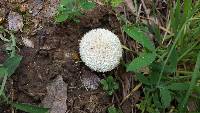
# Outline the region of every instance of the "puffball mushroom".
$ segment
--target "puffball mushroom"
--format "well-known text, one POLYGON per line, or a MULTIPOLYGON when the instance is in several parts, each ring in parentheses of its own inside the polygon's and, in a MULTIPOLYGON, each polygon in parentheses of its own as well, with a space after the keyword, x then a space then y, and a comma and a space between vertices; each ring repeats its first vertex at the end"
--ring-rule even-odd
POLYGON ((119 39, 115 34, 108 30, 100 28, 96 29, 94 29, 85 34, 82 38, 80 42, 79 48, 80 56, 83 62, 91 69, 98 72, 105 72, 110 71, 116 67, 117 67, 120 62, 120 58, 122 57, 122 47, 119 39))

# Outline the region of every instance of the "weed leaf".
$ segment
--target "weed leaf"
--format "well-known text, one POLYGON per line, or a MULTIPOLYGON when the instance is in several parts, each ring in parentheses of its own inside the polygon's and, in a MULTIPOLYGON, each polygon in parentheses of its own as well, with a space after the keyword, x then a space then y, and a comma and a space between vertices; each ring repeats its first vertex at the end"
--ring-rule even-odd
POLYGON ((67 5, 72 4, 74 0, 61 0, 60 3, 60 5, 64 5, 63 6, 67 5))
POLYGON ((171 97, 171 93, 168 89, 164 88, 160 88, 160 94, 162 106, 165 108, 169 106, 172 99, 171 97))
POLYGON ((68 15, 60 14, 58 15, 57 16, 55 19, 56 22, 62 22, 68 19, 68 15))
MULTIPOLYGON (((159 63, 155 62, 157 63, 153 63, 150 65, 150 69, 155 72, 161 72, 162 69, 164 65, 163 63, 159 63)), ((172 66, 166 65, 165 64, 165 69, 164 67, 163 73, 173 73, 174 71, 172 68, 172 66)))
POLYGON ((151 51, 155 51, 155 48, 153 44, 150 40, 144 33, 143 31, 133 26, 124 26, 123 28, 124 30, 128 35, 139 43, 147 49, 151 51))
POLYGON ((15 108, 29 113, 49 113, 49 109, 47 108, 40 107, 32 105, 20 103, 16 103, 12 104, 15 108))
POLYGON ((173 83, 171 84, 166 86, 167 89, 172 90, 177 90, 175 91, 179 90, 178 91, 188 90, 189 86, 189 83, 173 83))
POLYGON ((113 106, 112 106, 108 108, 108 113, 117 113, 117 109, 113 106))
POLYGON ((80 0, 80 5, 83 9, 88 10, 95 8, 96 4, 94 2, 90 2, 86 0, 80 0))
POLYGON ((21 60, 22 60, 22 56, 16 55, 14 56, 9 58, 4 62, 3 66, 7 68, 7 72, 8 76, 11 76, 15 71, 19 65, 21 60))
POLYGON ((120 5, 123 1, 124 0, 111 0, 111 3, 112 7, 116 7, 120 5))
POLYGON ((109 87, 107 81, 103 79, 103 80, 100 81, 101 85, 102 83, 103 89, 104 90, 108 90, 109 87))
POLYGON ((153 102, 156 107, 157 105, 157 108, 161 108, 162 107, 160 101, 159 102, 159 97, 157 92, 156 91, 153 95, 153 102))
POLYGON ((124 113, 121 111, 122 110, 115 107, 113 106, 115 105, 111 106, 108 108, 108 113, 124 113))
POLYGON ((107 95, 112 95, 115 91, 119 89, 119 85, 112 76, 108 76, 107 78, 100 81, 101 85, 102 85, 103 89, 104 90, 109 94, 107 95))
POLYGON ((137 74, 137 79, 142 83, 146 85, 151 85, 151 84, 148 78, 146 77, 142 74, 137 74))
POLYGON ((143 54, 139 55, 139 57, 135 58, 127 67, 127 71, 134 71, 135 72, 140 70, 138 69, 142 69, 141 68, 149 65, 155 60, 156 56, 156 54, 154 53, 141 53, 143 54))

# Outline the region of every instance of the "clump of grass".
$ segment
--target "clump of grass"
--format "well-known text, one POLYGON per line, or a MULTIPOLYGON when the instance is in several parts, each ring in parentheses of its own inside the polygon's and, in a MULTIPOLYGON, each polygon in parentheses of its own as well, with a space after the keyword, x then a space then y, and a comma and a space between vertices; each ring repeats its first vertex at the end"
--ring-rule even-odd
POLYGON ((170 18, 168 23, 170 34, 166 33, 163 33, 158 29, 153 33, 162 39, 157 41, 158 45, 156 48, 153 43, 153 42, 149 40, 149 37, 145 35, 146 29, 141 29, 140 24, 130 25, 125 25, 123 28, 127 35, 143 46, 144 48, 142 52, 126 66, 127 71, 133 72, 137 75, 137 80, 143 83, 144 88, 144 92, 145 98, 136 106, 143 112, 155 113, 170 112, 178 112, 183 113, 188 112, 186 108, 188 100, 192 93, 196 93, 200 94, 196 89, 200 88, 197 84, 198 75, 200 66, 199 62, 200 56, 200 51, 199 47, 200 39, 199 41, 200 25, 199 27, 200 17, 199 15, 200 11, 200 1, 193 2, 190 0, 185 0, 183 3, 179 0, 173 4, 169 4, 170 8, 170 18), (149 74, 144 74, 139 70, 147 66, 150 70, 149 74), (177 105, 172 104, 172 100, 178 103, 177 105), (187 68, 182 68, 184 64, 187 68), (188 64, 191 67, 187 67, 188 64))

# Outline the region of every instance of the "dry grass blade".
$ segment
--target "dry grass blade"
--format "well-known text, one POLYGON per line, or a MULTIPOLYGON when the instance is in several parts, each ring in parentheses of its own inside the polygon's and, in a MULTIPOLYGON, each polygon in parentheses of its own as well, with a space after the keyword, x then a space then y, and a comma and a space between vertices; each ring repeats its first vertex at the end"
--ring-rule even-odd
POLYGON ((134 87, 130 93, 124 98, 120 104, 120 106, 131 96, 132 96, 134 92, 138 90, 142 85, 142 83, 139 83, 138 85, 134 87))
POLYGON ((134 8, 133 1, 131 0, 124 0, 127 5, 127 7, 132 11, 130 12, 135 13, 136 11, 135 6, 134 8))

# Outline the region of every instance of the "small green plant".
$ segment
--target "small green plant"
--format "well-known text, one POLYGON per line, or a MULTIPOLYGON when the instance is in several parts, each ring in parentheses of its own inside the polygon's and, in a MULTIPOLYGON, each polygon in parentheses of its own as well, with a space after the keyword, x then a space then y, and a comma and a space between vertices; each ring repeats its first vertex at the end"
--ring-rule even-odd
POLYGON ((0 64, 0 80, 2 79, 2 81, 0 81, 1 84, 0 87, 0 97, 2 102, 5 102, 9 104, 17 109, 30 113, 48 113, 48 109, 46 108, 39 107, 31 105, 25 104, 17 103, 10 101, 8 97, 6 96, 5 91, 5 85, 7 80, 15 71, 19 65, 22 59, 22 56, 18 55, 16 52, 16 43, 14 34, 13 34, 9 31, 0 26, 0 39, 5 43, 6 47, 5 51, 7 52, 9 57, 5 60, 3 64, 0 64))
POLYGON ((119 84, 115 81, 117 80, 113 80, 115 79, 111 76, 108 76, 107 78, 100 81, 101 85, 103 86, 103 90, 105 90, 106 91, 108 95, 112 95, 115 91, 119 89, 119 84))
POLYGON ((60 3, 59 8, 58 6, 57 13, 55 19, 56 22, 64 22, 66 20, 72 20, 76 22, 80 22, 79 21, 76 17, 81 16, 82 14, 82 12, 80 11, 84 10, 88 10, 92 9, 97 5, 93 2, 91 2, 87 0, 61 0, 60 3))
POLYGON ((113 7, 116 7, 120 5, 123 1, 124 0, 105 0, 103 1, 107 4, 109 4, 113 7))
POLYGON ((108 113, 123 113, 121 109, 117 108, 113 105, 109 107, 108 108, 108 113))

